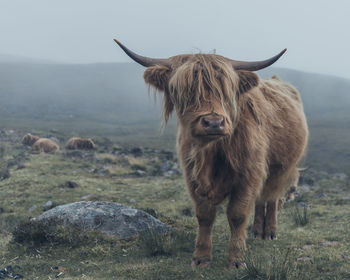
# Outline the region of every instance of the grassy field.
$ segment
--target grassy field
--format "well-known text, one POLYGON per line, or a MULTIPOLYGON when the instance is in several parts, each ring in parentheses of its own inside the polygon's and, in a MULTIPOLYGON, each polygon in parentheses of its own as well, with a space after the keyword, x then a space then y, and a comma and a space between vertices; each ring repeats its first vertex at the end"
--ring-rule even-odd
MULTIPOLYGON (((99 149, 83 158, 68 156, 64 150, 55 155, 42 154, 38 155, 29 154, 27 149, 20 144, 21 132, 13 131, 3 137, 1 142, 0 191, 0 270, 10 265, 16 273, 23 275, 25 279, 120 279, 285 279, 350 279, 350 184, 347 177, 336 176, 311 170, 302 176, 312 185, 300 187, 295 201, 287 204, 279 215, 279 239, 275 241, 254 240, 249 231, 248 238, 248 251, 245 258, 247 267, 238 271, 228 270, 227 249, 229 234, 224 205, 220 207, 214 230, 213 240, 214 248, 211 268, 193 270, 190 265, 196 230, 196 221, 193 216, 192 203, 180 174, 162 174, 161 167, 168 153, 145 147, 143 156, 135 157, 126 151, 124 144, 98 137, 99 149), (117 202, 147 211, 162 221, 176 228, 176 232, 163 236, 156 236, 151 232, 140 237, 122 241, 92 232, 81 232, 56 226, 45 228, 36 227, 28 223, 30 217, 35 217, 44 211, 44 204, 50 200, 56 205, 85 200, 101 200, 117 202), (67 187, 67 181, 76 183, 76 187, 67 187), (137 170, 142 170, 146 176, 137 176, 137 170), (9 165, 10 177, 5 175, 9 165)), ((51 134, 63 142, 68 136, 52 132, 51 134)))

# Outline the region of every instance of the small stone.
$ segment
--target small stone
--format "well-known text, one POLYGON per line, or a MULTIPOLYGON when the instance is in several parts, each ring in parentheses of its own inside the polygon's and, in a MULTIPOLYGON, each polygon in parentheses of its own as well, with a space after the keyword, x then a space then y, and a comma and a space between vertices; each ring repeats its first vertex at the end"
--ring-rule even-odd
POLYGON ((350 257, 343 254, 340 254, 340 257, 345 260, 350 260, 350 257))
POLYGON ((69 188, 74 188, 78 187, 78 184, 76 182, 72 181, 66 181, 62 186, 62 187, 69 188))
POLYGON ((313 246, 311 245, 305 245, 300 249, 305 250, 311 250, 313 246))
POLYGON ((320 242, 320 245, 326 247, 332 247, 338 245, 338 242, 336 241, 323 241, 325 242, 320 242))
POLYGON ((136 203, 137 202, 133 199, 130 199, 129 203, 132 204, 136 203))
POLYGON ((38 208, 38 206, 34 205, 27 210, 30 212, 32 212, 38 208))
POLYGON ((183 216, 189 216, 187 217, 193 216, 193 212, 191 208, 186 208, 181 211, 181 212, 183 216))
POLYGON ((57 143, 60 143, 59 139, 53 136, 52 136, 50 137, 49 138, 49 139, 57 143))
POLYGON ((17 170, 24 169, 25 167, 26 166, 22 163, 18 163, 17 168, 17 170))
POLYGON ((135 172, 135 176, 136 175, 140 177, 142 177, 146 176, 146 172, 142 170, 136 170, 135 172))
POLYGON ((52 201, 50 200, 48 201, 42 205, 43 210, 46 211, 54 207, 54 205, 52 201))
POLYGON ((163 172, 165 172, 169 171, 172 167, 172 163, 169 161, 164 161, 161 166, 160 170, 163 172))
POLYGON ((88 200, 94 195, 92 194, 88 194, 86 195, 85 195, 81 197, 79 198, 83 200, 88 200))
POLYGON ((296 261, 308 262, 312 262, 312 258, 308 257, 300 257, 296 259, 298 260, 296 261))
POLYGON ((327 194, 325 193, 321 193, 317 195, 316 198, 323 198, 327 197, 327 194))
POLYGON ((297 204, 297 207, 300 208, 309 208, 309 207, 305 202, 301 202, 297 204))
POLYGON ((299 191, 304 192, 309 192, 310 190, 310 186, 305 184, 298 187, 298 189, 299 191))

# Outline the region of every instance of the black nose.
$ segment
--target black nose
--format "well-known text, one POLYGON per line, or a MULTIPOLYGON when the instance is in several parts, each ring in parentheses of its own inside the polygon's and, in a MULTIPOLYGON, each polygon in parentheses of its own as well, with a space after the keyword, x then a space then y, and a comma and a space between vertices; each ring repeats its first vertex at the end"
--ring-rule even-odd
POLYGON ((213 116, 209 115, 209 116, 202 117, 202 124, 205 129, 219 129, 223 127, 224 125, 224 118, 221 116, 213 116))

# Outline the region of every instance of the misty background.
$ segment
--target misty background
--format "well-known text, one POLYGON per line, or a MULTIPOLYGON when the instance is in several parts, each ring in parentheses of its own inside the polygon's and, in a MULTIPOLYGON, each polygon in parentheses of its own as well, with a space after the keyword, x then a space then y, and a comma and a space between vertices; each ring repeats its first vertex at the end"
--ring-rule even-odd
POLYGON ((175 149, 175 124, 174 117, 162 135, 160 131, 161 113, 161 95, 156 105, 148 94, 142 78, 144 68, 132 62, 111 39, 116 38, 133 50, 143 55, 154 57, 167 57, 183 53, 215 53, 239 60, 261 60, 273 56, 287 46, 288 52, 272 67, 257 73, 262 77, 271 77, 274 73, 297 87, 303 98, 311 134, 306 165, 333 172, 350 172, 350 152, 348 146, 350 142, 350 54, 350 39, 347 35, 350 22, 348 15, 350 5, 349 1, 295 1, 288 3, 275 0, 261 1, 163 1, 159 0, 137 1, 90 1, 0 0, 0 129, 19 129, 25 132, 53 131, 66 136, 104 136, 121 143, 175 149))

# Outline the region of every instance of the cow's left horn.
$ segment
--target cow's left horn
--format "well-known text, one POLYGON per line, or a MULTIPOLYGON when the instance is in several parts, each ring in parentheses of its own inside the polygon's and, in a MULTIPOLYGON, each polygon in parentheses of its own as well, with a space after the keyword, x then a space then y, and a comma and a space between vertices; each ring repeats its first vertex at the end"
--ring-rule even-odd
POLYGON ((148 67, 156 65, 160 65, 169 66, 171 65, 169 60, 167 59, 151 58, 139 55, 133 52, 127 48, 121 43, 118 40, 114 39, 114 40, 124 51, 128 56, 136 62, 142 65, 143 66, 148 67))
POLYGON ((278 54, 266 60, 261 61, 249 62, 241 61, 231 60, 233 68, 236 70, 242 70, 255 71, 260 70, 269 66, 276 62, 286 51, 288 49, 285 49, 278 54))

